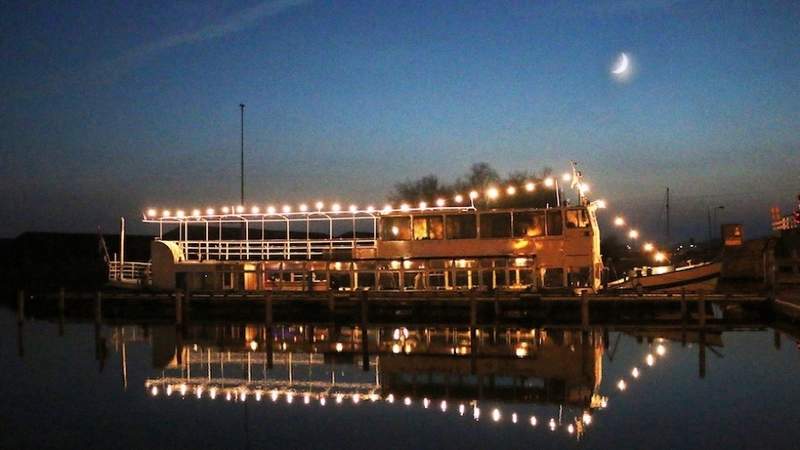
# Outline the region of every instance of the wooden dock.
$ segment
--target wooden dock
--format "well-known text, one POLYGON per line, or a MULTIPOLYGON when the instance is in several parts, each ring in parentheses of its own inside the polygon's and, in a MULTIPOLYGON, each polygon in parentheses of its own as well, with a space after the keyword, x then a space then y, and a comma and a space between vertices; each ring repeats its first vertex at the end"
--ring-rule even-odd
POLYGON ((351 323, 369 325, 408 323, 428 323, 477 326, 491 325, 526 326, 541 326, 546 323, 587 328, 597 325, 623 325, 636 323, 671 324, 683 327, 703 327, 725 316, 748 313, 766 317, 771 302, 765 296, 753 295, 693 293, 659 294, 547 295, 517 291, 476 291, 406 292, 377 291, 303 292, 271 291, 189 292, 104 291, 92 292, 70 292, 60 291, 34 295, 18 293, 18 319, 23 320, 27 310, 46 315, 80 317, 102 321, 135 317, 182 324, 188 321, 211 319, 227 319, 273 323, 284 322, 351 323))

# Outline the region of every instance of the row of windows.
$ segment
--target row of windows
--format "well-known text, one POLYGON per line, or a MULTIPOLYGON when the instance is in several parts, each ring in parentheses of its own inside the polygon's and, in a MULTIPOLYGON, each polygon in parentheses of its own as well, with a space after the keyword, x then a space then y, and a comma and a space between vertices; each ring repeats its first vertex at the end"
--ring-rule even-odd
POLYGON ((491 213, 481 213, 479 222, 476 214, 452 215, 441 216, 439 215, 387 217, 381 219, 381 237, 386 240, 429 240, 452 239, 473 239, 478 237, 478 230, 481 238, 500 238, 554 236, 562 234, 565 221, 567 228, 585 228, 591 225, 586 209, 574 209, 565 211, 566 221, 559 210, 491 213))

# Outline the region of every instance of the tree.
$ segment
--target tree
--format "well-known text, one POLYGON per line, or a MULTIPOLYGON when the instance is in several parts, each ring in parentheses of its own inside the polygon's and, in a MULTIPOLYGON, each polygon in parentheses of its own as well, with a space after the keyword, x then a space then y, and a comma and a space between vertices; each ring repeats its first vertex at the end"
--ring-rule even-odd
POLYGON ((390 199, 394 202, 409 202, 430 201, 442 195, 447 195, 450 189, 445 186, 441 185, 436 175, 431 174, 423 177, 417 180, 407 180, 403 182, 396 183, 394 187, 394 192, 390 194, 390 199))
POLYGON ((482 194, 475 206, 498 208, 525 207, 543 207, 555 204, 554 191, 541 188, 543 179, 551 174, 552 170, 546 167, 541 171, 541 175, 537 176, 535 171, 520 170, 510 173, 504 178, 489 164, 485 162, 480 162, 472 165, 466 174, 458 178, 451 184, 441 182, 436 175, 430 174, 416 180, 409 179, 394 185, 394 190, 390 193, 389 198, 393 203, 408 202, 416 203, 422 201, 432 202, 436 199, 441 197, 449 199, 455 194, 467 195, 470 191, 476 190, 482 194), (490 203, 485 202, 484 192, 490 187, 496 187, 501 190, 501 196, 490 203), (540 187, 531 192, 525 191, 525 185, 529 182, 533 182, 540 187), (509 186, 514 186, 518 192, 513 195, 505 195, 505 189, 509 186))

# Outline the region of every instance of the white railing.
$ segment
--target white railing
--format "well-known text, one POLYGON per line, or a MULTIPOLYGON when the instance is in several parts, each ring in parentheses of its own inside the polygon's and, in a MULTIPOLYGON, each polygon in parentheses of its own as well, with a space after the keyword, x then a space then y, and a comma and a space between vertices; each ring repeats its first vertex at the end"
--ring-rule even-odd
POLYGON ((306 240, 250 240, 211 240, 175 241, 181 249, 186 260, 258 260, 303 258, 310 259, 328 252, 339 251, 351 251, 357 248, 376 248, 376 239, 306 240))
POLYGON ((128 262, 110 261, 108 267, 108 279, 120 281, 129 280, 143 280, 150 277, 151 263, 147 262, 128 262))

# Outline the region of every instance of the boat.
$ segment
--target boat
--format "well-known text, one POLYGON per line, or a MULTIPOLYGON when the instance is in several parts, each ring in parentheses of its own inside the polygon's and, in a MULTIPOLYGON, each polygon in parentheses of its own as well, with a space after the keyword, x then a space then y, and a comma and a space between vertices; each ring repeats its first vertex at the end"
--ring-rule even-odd
POLYGON ((319 202, 294 206, 231 205, 203 210, 161 209, 149 208, 143 211, 143 222, 158 226, 158 236, 152 241, 150 263, 112 262, 110 274, 131 274, 141 286, 166 291, 181 289, 196 291, 319 291, 376 290, 414 291, 481 290, 524 290, 540 292, 597 292, 601 287, 602 263, 596 209, 604 207, 603 201, 588 201, 579 174, 573 167, 573 185, 579 193, 575 206, 562 201, 557 179, 530 181, 518 186, 490 186, 480 192, 475 190, 412 205, 406 203, 364 208, 319 202), (536 189, 550 189, 555 201, 540 208, 495 208, 500 191, 509 196, 533 195, 536 189))
POLYGON ((632 269, 624 278, 608 283, 608 289, 630 289, 662 292, 667 291, 713 291, 716 287, 720 275, 722 262, 704 262, 677 267, 669 265, 653 267, 643 267, 632 269))

